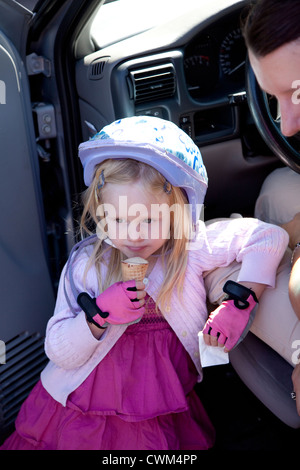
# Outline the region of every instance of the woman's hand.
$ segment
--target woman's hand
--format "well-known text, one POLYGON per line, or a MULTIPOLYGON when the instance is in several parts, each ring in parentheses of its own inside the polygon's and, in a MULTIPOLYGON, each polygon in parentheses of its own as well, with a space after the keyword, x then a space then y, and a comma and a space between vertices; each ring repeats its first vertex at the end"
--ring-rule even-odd
POLYGON ((296 244, 300 242, 300 213, 297 213, 292 220, 287 223, 282 225, 289 235, 289 247, 293 250, 292 261, 292 267, 289 282, 289 295, 290 301, 295 312, 300 321, 300 246, 295 249, 296 244))
POLYGON ((292 220, 280 226, 288 233, 289 237, 289 247, 293 250, 295 246, 299 241, 300 243, 300 213, 297 213, 292 220))

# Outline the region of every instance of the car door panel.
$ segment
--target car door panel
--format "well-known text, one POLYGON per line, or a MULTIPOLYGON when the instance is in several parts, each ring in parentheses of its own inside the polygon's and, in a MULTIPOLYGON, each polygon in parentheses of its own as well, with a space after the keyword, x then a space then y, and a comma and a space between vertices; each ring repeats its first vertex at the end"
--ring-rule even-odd
POLYGON ((0 242, 1 307, 0 314, 0 337, 2 349, 0 371, 0 437, 10 426, 18 410, 19 405, 35 382, 45 361, 43 350, 43 337, 48 319, 53 314, 54 302, 54 292, 48 264, 48 255, 46 245, 46 227, 44 219, 41 190, 39 180, 39 169, 28 81, 24 64, 12 41, 2 32, 0 19, 0 78, 2 85, 2 91, 0 109, 0 214, 1 219, 0 242))

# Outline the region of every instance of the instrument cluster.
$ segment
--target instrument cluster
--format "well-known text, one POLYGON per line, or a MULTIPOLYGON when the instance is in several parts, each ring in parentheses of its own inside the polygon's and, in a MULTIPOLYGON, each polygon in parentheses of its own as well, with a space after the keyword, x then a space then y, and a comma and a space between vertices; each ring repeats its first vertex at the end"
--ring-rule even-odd
POLYGON ((185 50, 184 61, 184 68, 186 84, 189 94, 196 100, 216 99, 219 97, 240 91, 245 88, 245 73, 246 47, 241 30, 238 26, 234 29, 220 28, 214 28, 213 30, 202 33, 187 46, 185 50))

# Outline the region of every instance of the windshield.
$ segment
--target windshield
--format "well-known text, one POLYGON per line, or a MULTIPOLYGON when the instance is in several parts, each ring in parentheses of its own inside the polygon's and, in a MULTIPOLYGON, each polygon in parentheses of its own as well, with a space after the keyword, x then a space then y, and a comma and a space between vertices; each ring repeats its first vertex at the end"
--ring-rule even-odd
POLYGON ((115 0, 113 1, 106 1, 99 10, 93 22, 91 30, 91 35, 94 42, 99 49, 123 39, 130 37, 173 19, 177 17, 199 5, 200 0, 115 0))

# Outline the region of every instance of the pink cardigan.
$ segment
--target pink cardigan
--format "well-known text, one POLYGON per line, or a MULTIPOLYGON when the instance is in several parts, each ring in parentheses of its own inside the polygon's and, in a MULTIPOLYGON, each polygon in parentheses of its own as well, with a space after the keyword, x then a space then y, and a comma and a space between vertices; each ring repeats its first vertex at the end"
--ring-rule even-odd
MULTIPOLYGON (((199 381, 203 378, 198 343, 198 332, 202 329, 207 318, 206 297, 203 278, 203 273, 217 267, 226 266, 235 260, 242 263, 238 281, 249 281, 266 284, 270 287, 275 287, 276 271, 288 243, 288 235, 282 228, 253 219, 240 218, 213 223, 207 227, 201 222, 196 240, 188 244, 189 255, 183 294, 184 305, 179 301, 175 288, 170 310, 161 311, 193 360, 199 373, 199 381)), ((78 387, 105 356, 125 330, 127 325, 109 326, 100 340, 95 339, 88 326, 85 317, 72 296, 68 279, 66 279, 66 287, 73 306, 79 312, 75 315, 69 307, 64 292, 63 282, 65 271, 64 267, 60 282, 54 316, 48 321, 45 343, 45 351, 50 360, 41 375, 43 385, 53 398, 65 406, 68 395, 78 387)), ((79 289, 87 291, 93 298, 99 294, 94 266, 88 271, 85 286, 82 279, 84 270, 93 247, 88 247, 79 254, 74 263, 73 269, 74 281, 79 289)), ((159 289, 164 280, 160 257, 149 276, 149 283, 146 289, 148 294, 155 300, 159 289)), ((102 266, 104 275, 106 267, 102 266)))

